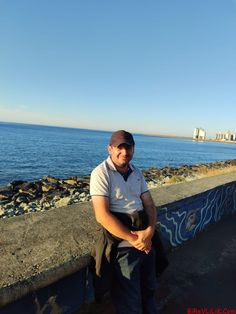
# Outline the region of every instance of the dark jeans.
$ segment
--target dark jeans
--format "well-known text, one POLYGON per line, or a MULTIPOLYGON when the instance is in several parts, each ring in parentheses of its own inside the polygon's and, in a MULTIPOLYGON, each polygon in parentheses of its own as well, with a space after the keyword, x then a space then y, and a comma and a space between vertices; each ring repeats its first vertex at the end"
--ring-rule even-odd
POLYGON ((123 248, 117 248, 117 252, 114 265, 114 280, 111 293, 113 302, 117 312, 117 314, 158 314, 157 310, 155 296, 156 283, 155 264, 155 253, 153 249, 147 254, 132 247, 127 247, 123 248))

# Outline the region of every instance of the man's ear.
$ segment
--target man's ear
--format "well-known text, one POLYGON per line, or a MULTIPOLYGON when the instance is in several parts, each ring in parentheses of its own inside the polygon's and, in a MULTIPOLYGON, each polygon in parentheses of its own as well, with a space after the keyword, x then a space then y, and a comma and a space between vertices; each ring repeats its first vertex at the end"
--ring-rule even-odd
POLYGON ((108 145, 107 148, 109 154, 111 154, 112 149, 111 145, 108 145))

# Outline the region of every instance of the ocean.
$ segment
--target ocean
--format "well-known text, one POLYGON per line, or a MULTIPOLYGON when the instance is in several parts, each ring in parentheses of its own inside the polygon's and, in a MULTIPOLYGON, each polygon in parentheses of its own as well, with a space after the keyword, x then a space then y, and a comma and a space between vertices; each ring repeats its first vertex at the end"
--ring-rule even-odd
MULTIPOLYGON (((40 179, 42 176, 49 175, 59 178, 66 178, 70 176, 82 176, 89 175, 94 167, 107 157, 107 144, 112 132, 81 129, 11 123, 0 122, 0 186, 5 185, 14 180, 20 180, 31 181, 40 179)), ((189 165, 200 163, 206 163, 223 160, 236 159, 236 145, 223 143, 209 142, 197 142, 187 139, 163 138, 155 136, 147 136, 140 134, 134 134, 136 144, 133 162, 142 169, 153 167, 177 166, 185 164, 189 165)))

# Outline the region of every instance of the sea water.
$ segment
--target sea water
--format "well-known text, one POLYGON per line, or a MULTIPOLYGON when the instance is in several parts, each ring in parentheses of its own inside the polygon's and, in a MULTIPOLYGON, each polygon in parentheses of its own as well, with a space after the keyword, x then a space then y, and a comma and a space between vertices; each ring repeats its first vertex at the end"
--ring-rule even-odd
MULTIPOLYGON (((48 175, 54 176, 58 178, 65 178, 71 176, 82 176, 89 175, 94 167, 107 157, 107 145, 112 132, 92 130, 69 128, 0 122, 0 186, 4 185, 14 180, 20 180, 31 181, 39 179, 43 176, 48 175)), ((207 163, 221 160, 236 159, 236 145, 223 143, 211 142, 197 142, 187 139, 163 138, 155 136, 147 136, 140 134, 134 134, 136 144, 133 162, 142 169, 153 167, 177 166, 185 164, 189 165, 200 163, 207 163)))

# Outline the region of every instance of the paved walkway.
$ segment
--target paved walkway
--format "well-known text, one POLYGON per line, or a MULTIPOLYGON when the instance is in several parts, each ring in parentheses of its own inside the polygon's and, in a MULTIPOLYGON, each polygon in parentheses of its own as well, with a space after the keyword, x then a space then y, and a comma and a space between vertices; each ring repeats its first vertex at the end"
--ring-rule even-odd
POLYGON ((191 314, 198 314, 197 310, 209 309, 204 313, 208 314, 212 308, 213 310, 212 314, 216 314, 225 313, 222 309, 235 310, 232 314, 236 314, 236 214, 226 217, 220 222, 204 231, 195 238, 187 242, 170 254, 170 267, 162 277, 160 281, 160 289, 159 294, 162 298, 166 297, 167 302, 166 307, 163 311, 163 314, 180 314, 184 313, 191 314))
MULTIPOLYGON (((170 265, 159 281, 159 288, 157 292, 157 298, 165 305, 161 313, 166 314, 196 314, 201 313, 210 314, 236 314, 236 214, 225 218, 220 222, 204 231, 196 237, 176 249, 169 255, 170 265)), ((108 299, 108 301, 101 305, 92 305, 77 313, 79 314, 115 314, 114 310, 108 299)))

